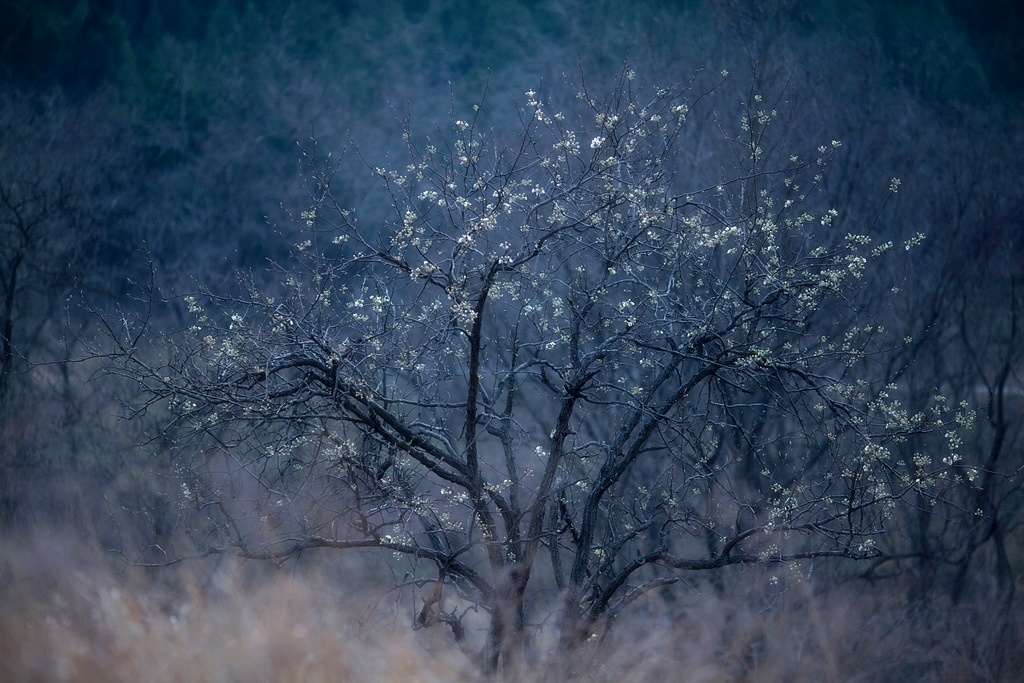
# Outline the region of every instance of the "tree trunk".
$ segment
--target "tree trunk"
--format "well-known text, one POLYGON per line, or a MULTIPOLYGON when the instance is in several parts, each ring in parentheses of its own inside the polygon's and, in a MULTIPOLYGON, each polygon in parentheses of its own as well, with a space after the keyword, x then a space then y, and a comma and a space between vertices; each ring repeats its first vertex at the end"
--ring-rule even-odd
POLYGON ((521 669, 525 637, 524 595, 529 573, 527 569, 515 565, 497 583, 491 611, 491 620, 487 643, 483 652, 482 670, 487 677, 495 677, 500 672, 505 680, 516 680, 521 669))

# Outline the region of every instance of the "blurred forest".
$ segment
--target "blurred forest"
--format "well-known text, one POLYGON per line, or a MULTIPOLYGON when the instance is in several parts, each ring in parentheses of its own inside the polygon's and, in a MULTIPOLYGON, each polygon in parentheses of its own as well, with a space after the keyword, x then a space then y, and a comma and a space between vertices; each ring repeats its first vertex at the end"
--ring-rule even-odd
MULTIPOLYGON (((98 345, 98 311, 150 314, 159 329, 187 326, 188 308, 181 297, 199 287, 230 289, 241 272, 272 288, 298 237, 311 193, 300 147, 343 159, 330 190, 368 226, 384 225, 390 208, 369 167, 392 160, 403 148, 403 124, 424 135, 477 102, 483 128, 513 129, 528 90, 573 107, 567 80, 609 85, 627 63, 646 84, 684 83, 696 72, 731 72, 716 102, 745 101, 754 91, 778 102, 791 140, 842 140, 823 187, 843 232, 869 232, 879 243, 927 236, 901 270, 873 273, 857 305, 872 306, 893 339, 908 339, 887 361, 913 411, 938 392, 977 411, 976 425, 964 437, 962 466, 981 473, 969 488, 940 503, 924 500, 894 524, 878 559, 819 571, 823 582, 889 595, 922 620, 930 603, 948 606, 947 615, 989 604, 1001 630, 964 657, 974 680, 1011 680, 1024 664, 1013 652, 1024 563, 1024 195, 1024 11, 1008 0, 797 1, 423 0, 213 0, 3 0, 0 4, 0 418, 0 525, 7 545, 0 570, 13 586, 33 572, 14 559, 24 539, 38 536, 100 548, 117 571, 154 561, 153 547, 175 548, 181 473, 160 448, 165 414, 133 411, 135 386, 107 373, 98 345), (151 279, 164 302, 147 313, 143 291, 151 279), (881 215, 878 210, 894 177, 902 181, 881 215)), ((374 581, 372 563, 333 570, 374 581)), ((695 137, 692 165, 698 167, 711 156, 695 137)), ((46 543, 25 542, 26 553, 47 554, 46 543)), ((3 651, 0 671, 20 656, 3 651)), ((935 664, 934 679, 953 673, 935 664)), ((718 111, 700 125, 714 129, 718 111)))

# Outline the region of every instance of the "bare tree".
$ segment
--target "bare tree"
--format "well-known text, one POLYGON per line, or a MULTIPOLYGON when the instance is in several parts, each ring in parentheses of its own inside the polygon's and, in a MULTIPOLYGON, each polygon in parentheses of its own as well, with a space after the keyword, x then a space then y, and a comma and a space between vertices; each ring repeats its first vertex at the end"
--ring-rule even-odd
MULTIPOLYGON (((935 168, 929 175, 937 180, 917 191, 923 196, 912 204, 915 218, 930 226, 929 245, 917 263, 918 277, 908 293, 902 317, 916 342, 908 348, 907 370, 901 382, 907 388, 956 387, 976 408, 981 419, 966 440, 959 468, 974 479, 937 509, 926 504, 906 522, 907 538, 896 537, 890 553, 878 563, 877 575, 892 575, 911 569, 922 594, 934 585, 957 601, 969 596, 976 587, 997 584, 1003 607, 1011 610, 1019 568, 1010 549, 1020 528, 1020 505, 1024 472, 1021 456, 1021 305, 1021 249, 1015 234, 1019 232, 1020 198, 1005 184, 1017 175, 1013 162, 999 156, 1006 143, 1004 134, 993 134, 989 118, 978 121, 960 117, 960 144, 945 144, 931 154, 935 168)), ((912 439, 901 446, 903 457, 910 457, 916 447, 912 439)))
POLYGON ((838 141, 790 144, 771 104, 752 92, 745 104, 716 112, 717 129, 690 131, 690 113, 711 104, 727 73, 667 88, 644 89, 626 68, 603 98, 581 84, 578 113, 551 112, 541 94, 527 91, 518 130, 508 145, 483 126, 477 106, 421 142, 407 135, 408 162, 369 168, 386 190, 393 220, 365 227, 331 190, 339 164, 308 148, 311 205, 302 215, 309 237, 296 246, 295 265, 273 271, 280 286, 262 287, 245 277, 239 294, 204 292, 185 299, 194 319, 180 332, 155 334, 144 317, 109 323, 117 369, 142 384, 146 397, 139 410, 167 406, 173 418, 163 434, 182 476, 182 518, 201 554, 223 552, 281 561, 310 548, 374 549, 427 590, 415 624, 445 623, 471 647, 458 605, 481 607, 490 617, 479 660, 485 672, 517 666, 530 617, 552 607, 539 597, 557 592, 561 649, 581 645, 639 597, 700 571, 740 564, 790 563, 817 557, 872 558, 879 554, 875 541, 906 496, 934 496, 951 484, 957 438, 945 424, 971 417, 939 396, 932 408, 910 415, 880 368, 895 342, 857 306, 857 290, 873 262, 915 245, 873 244, 869 226, 851 233, 818 188, 838 141), (889 456, 892 443, 939 430, 948 432, 947 455, 906 462, 889 456), (720 134, 719 157, 698 176, 684 169, 692 140, 720 134))
POLYGON ((0 103, 0 128, 3 132, 3 143, 0 147, 0 223, 3 227, 0 236, 0 405, 6 397, 24 351, 21 347, 32 347, 53 311, 55 303, 50 291, 56 281, 62 281, 66 291, 68 281, 68 263, 75 251, 78 236, 76 223, 84 213, 76 204, 81 202, 80 181, 71 156, 60 151, 71 112, 57 97, 30 99, 13 94, 0 103))
POLYGON ((28 511, 64 514, 70 506, 67 495, 54 496, 54 486, 82 464, 85 446, 80 436, 94 424, 80 420, 87 393, 65 361, 75 353, 73 336, 64 334, 66 327, 91 326, 91 319, 68 311, 68 298, 77 288, 98 297, 112 295, 109 265, 114 260, 103 247, 116 242, 119 216, 125 209, 118 205, 120 173, 129 174, 131 166, 116 130, 116 114, 105 97, 71 101, 56 89, 41 93, 6 84, 0 96, 0 473, 0 524, 29 518, 28 511))

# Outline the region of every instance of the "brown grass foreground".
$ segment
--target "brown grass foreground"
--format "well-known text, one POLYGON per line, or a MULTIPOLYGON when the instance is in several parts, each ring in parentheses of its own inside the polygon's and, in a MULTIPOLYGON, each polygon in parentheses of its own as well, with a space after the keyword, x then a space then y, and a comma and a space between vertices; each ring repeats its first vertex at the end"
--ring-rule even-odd
MULTIPOLYGON (((290 572, 269 572, 223 567, 200 580, 196 568, 170 569, 143 577, 111 572, 102 559, 56 535, 43 540, 4 539, 0 568, 3 601, 0 607, 0 681, 153 681, 239 682, 278 681, 472 681, 473 668, 439 628, 415 631, 394 601, 376 601, 385 590, 340 589, 321 578, 299 578, 290 572)), ((670 617, 665 609, 619 624, 604 638, 596 638, 570 661, 546 651, 543 631, 539 632, 529 680, 561 680, 571 675, 586 681, 1022 681, 1024 620, 1014 611, 981 599, 970 605, 954 607, 940 600, 912 603, 887 591, 816 590, 804 581, 771 597, 737 589, 727 597, 696 597, 670 617)))

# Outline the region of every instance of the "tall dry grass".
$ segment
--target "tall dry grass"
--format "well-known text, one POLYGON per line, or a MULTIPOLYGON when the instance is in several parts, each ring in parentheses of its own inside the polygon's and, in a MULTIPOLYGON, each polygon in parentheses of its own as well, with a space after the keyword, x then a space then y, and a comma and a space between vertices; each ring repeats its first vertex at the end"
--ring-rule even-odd
MULTIPOLYGON (((163 570, 146 575, 114 572, 104 558, 59 534, 4 539, 0 568, 3 587, 0 608, 0 681, 143 681, 250 682, 269 681, 461 681, 475 678, 472 666, 439 626, 413 632, 410 618, 392 601, 377 600, 386 590, 283 571, 253 573, 228 562, 212 572, 203 566, 163 570)), ((1024 618, 984 599, 955 607, 940 599, 912 602, 890 587, 876 590, 825 589, 802 582, 773 593, 737 587, 716 597, 698 596, 671 608, 652 602, 643 612, 595 637, 569 660, 545 645, 549 632, 537 630, 529 670, 516 680, 653 681, 1024 681, 1024 618)))

